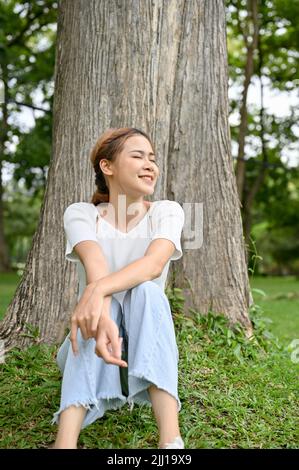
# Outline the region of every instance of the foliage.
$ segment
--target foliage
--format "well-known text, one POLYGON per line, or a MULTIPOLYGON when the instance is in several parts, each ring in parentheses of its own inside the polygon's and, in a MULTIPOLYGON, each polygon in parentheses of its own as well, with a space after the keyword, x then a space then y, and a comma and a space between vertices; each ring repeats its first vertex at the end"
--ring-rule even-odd
MULTIPOLYGON (((299 39, 298 33, 299 5, 299 0, 264 0, 258 3, 259 12, 258 16, 264 64, 263 73, 265 77, 269 79, 272 87, 283 91, 296 89, 299 77, 298 61, 299 39)), ((226 2, 227 14, 229 61, 231 67, 230 74, 231 78, 239 84, 242 83, 245 64, 244 34, 250 37, 251 32, 248 24, 248 4, 247 0, 230 0, 226 2)), ((259 57, 255 56, 255 66, 257 67, 259 57)))
POLYGON ((185 300, 184 297, 182 293, 182 289, 176 287, 172 288, 169 285, 165 290, 166 295, 168 299, 170 306, 172 312, 182 312, 183 310, 185 300))
MULTIPOLYGON (((252 304, 249 313, 253 326, 254 332, 254 336, 247 339, 243 326, 237 322, 231 325, 224 315, 210 311, 206 314, 201 314, 190 307, 189 311, 193 316, 186 318, 180 315, 183 313, 181 309, 176 309, 175 311, 183 326, 185 322, 189 323, 201 333, 197 333, 201 338, 205 337, 217 342, 219 348, 226 347, 228 352, 236 357, 240 363, 244 363, 244 360, 249 358, 257 360, 265 355, 266 352, 272 349, 281 349, 276 337, 268 330, 268 324, 271 320, 262 316, 262 308, 256 304, 252 304)), ((179 305, 182 297, 182 289, 176 288, 169 300, 171 307, 179 305), (177 296, 177 301, 174 300, 177 296)))
POLYGON ((31 191, 26 190, 20 183, 18 185, 13 179, 7 184, 4 205, 5 235, 10 253, 12 264, 25 263, 39 219, 40 213, 40 209, 44 192, 44 187, 38 188, 32 188, 31 191), (35 192, 35 197, 32 197, 33 192, 35 192))
POLYGON ((3 86, 2 118, 3 122, 1 140, 4 144, 4 150, 0 160, 15 164, 13 177, 18 181, 24 178, 27 189, 36 188, 33 198, 45 184, 45 177, 50 158, 52 115, 53 82, 56 32, 57 4, 56 0, 40 0, 36 2, 29 2, 25 0, 8 0, 0 3, 0 76, 3 86), (24 124, 24 117, 29 123, 24 124))
POLYGON ((43 116, 35 119, 35 125, 30 131, 25 133, 18 131, 13 134, 19 136, 19 143, 14 153, 11 158, 10 162, 15 164, 14 169, 14 180, 18 181, 24 181, 25 188, 31 192, 33 198, 38 197, 40 192, 44 190, 46 184, 48 168, 51 156, 52 126, 52 115, 48 113, 43 116))
MULTIPOLYGON (((261 112, 260 105, 247 105, 248 125, 245 150, 246 172, 243 200, 247 198, 262 169, 266 167, 266 178, 256 197, 251 217, 254 226, 266 222, 267 230, 263 232, 262 237, 254 237, 255 227, 253 227, 252 237, 262 255, 263 261, 257 264, 261 272, 275 272, 279 274, 286 272, 299 272, 299 246, 297 240, 299 225, 298 215, 299 211, 298 166, 293 169, 289 163, 291 153, 294 155, 298 145, 297 125, 298 121, 298 106, 294 103, 290 108, 289 115, 280 115, 280 109, 274 115, 265 106, 261 112), (263 161, 266 153, 268 162, 263 161)), ((252 80, 258 90, 262 81, 265 88, 274 95, 294 91, 298 87, 299 71, 299 38, 298 34, 299 0, 266 0, 258 3, 259 49, 254 56, 254 72, 252 80)), ((252 33, 252 24, 249 18, 248 7, 249 3, 245 0, 226 1, 228 53, 230 84, 233 89, 238 91, 236 96, 230 100, 230 114, 239 115, 246 60, 246 36, 249 43, 252 33)), ((234 149, 238 147, 239 123, 230 126, 234 149)))

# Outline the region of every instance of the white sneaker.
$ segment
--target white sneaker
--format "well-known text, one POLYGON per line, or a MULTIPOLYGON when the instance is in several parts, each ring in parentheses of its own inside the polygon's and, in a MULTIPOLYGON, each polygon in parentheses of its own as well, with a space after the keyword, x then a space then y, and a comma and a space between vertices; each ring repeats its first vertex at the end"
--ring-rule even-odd
POLYGON ((163 449, 184 449, 184 443, 181 437, 179 436, 178 436, 170 443, 166 443, 164 447, 161 448, 163 449))

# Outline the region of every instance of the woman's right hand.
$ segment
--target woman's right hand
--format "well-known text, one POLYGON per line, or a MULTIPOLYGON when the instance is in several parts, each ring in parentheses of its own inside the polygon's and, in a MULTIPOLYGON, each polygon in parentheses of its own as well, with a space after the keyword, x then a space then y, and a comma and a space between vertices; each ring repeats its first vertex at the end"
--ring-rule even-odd
POLYGON ((79 351, 77 337, 79 327, 84 340, 91 338, 96 336, 99 319, 106 299, 98 292, 95 293, 94 283, 90 283, 85 289, 71 316, 71 325, 70 340, 72 345, 73 353, 76 355, 79 351))
POLYGON ((96 345, 95 352, 98 356, 103 358, 106 363, 111 364, 117 365, 123 367, 128 367, 127 363, 121 359, 121 351, 122 339, 119 335, 119 331, 117 326, 115 322, 111 319, 109 315, 102 314, 99 321, 98 326, 96 337, 96 345))

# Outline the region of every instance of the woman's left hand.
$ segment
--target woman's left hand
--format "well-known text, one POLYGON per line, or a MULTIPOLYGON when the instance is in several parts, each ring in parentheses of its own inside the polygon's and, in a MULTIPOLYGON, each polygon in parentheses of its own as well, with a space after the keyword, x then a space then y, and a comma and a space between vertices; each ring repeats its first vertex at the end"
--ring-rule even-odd
POLYGON ((110 318, 109 314, 103 314, 100 319, 98 327, 98 331, 96 339, 96 344, 95 353, 100 357, 108 364, 117 365, 121 367, 128 367, 128 363, 120 358, 122 353, 121 348, 123 338, 119 337, 119 331, 118 327, 114 321, 110 318))

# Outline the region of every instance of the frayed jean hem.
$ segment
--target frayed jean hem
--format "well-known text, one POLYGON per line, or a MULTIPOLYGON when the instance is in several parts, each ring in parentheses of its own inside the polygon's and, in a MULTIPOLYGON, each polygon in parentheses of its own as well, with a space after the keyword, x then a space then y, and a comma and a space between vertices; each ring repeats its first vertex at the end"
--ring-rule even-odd
POLYGON ((116 397, 102 397, 93 399, 81 400, 74 400, 66 404, 61 406, 58 411, 54 413, 53 418, 50 424, 59 424, 59 416, 61 412, 72 406, 78 407, 82 406, 88 410, 81 425, 81 429, 83 429, 87 426, 92 423, 97 419, 102 417, 106 411, 110 410, 116 410, 122 407, 126 402, 126 397, 120 396, 116 397))

